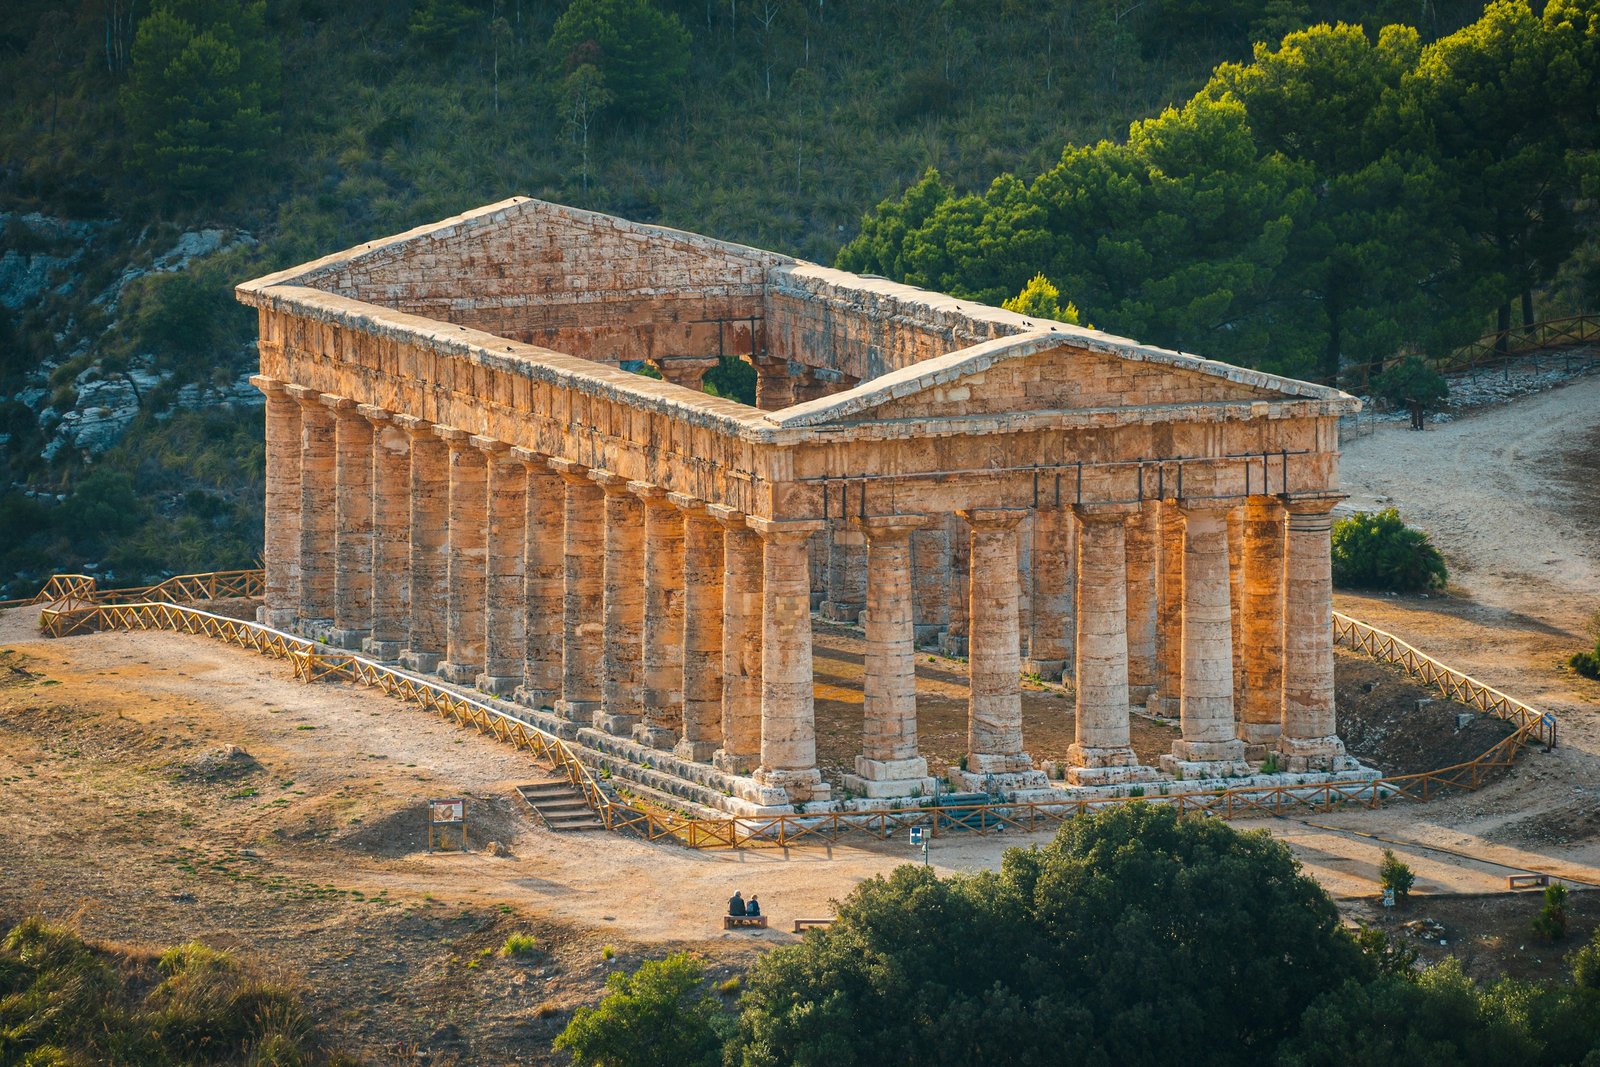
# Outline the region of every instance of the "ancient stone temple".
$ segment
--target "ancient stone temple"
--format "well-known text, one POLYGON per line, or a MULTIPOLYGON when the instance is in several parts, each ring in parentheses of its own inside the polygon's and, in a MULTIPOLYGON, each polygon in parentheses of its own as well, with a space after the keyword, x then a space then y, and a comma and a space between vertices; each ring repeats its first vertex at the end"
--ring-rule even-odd
POLYGON ((518 197, 241 285, 239 299, 260 310, 260 388, 267 394, 266 622, 516 702, 531 720, 593 749, 701 787, 709 801, 739 812, 838 802, 841 787, 864 805, 929 794, 934 786, 918 746, 914 653, 920 644, 966 656, 970 694, 967 756, 946 787, 1014 797, 1176 778, 1205 781, 1252 774, 1268 754, 1287 772, 1354 772, 1335 731, 1329 529, 1337 494, 1337 417, 1358 405, 1344 393, 685 233, 518 197), (816 768, 812 662, 813 614, 865 628, 864 728, 853 774, 830 784, 816 768), (1027 751, 1019 689, 1024 671, 1076 684, 1076 740, 1054 785, 1027 751), (1182 735, 1154 766, 1142 765, 1129 744, 1132 707, 1179 719, 1182 735), (756 407, 705 393, 701 379, 724 356, 755 365, 756 407))

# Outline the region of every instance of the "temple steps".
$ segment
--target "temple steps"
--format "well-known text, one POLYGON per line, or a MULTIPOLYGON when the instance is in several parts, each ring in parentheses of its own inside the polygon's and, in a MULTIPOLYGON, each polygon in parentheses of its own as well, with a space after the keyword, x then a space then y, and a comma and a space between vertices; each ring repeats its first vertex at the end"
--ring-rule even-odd
POLYGON ((582 831, 604 829, 604 823, 587 804, 581 794, 566 781, 553 781, 516 786, 516 792, 550 830, 558 832, 582 831))

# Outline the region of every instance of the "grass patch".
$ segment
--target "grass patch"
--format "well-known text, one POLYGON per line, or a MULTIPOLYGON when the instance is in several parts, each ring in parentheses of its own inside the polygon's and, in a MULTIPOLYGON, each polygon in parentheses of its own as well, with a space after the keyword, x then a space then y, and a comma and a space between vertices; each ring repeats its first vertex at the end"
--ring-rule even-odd
POLYGON ((499 956, 506 958, 516 958, 529 955, 537 950, 537 939, 530 934, 522 933, 514 933, 507 937, 499 951, 499 956))

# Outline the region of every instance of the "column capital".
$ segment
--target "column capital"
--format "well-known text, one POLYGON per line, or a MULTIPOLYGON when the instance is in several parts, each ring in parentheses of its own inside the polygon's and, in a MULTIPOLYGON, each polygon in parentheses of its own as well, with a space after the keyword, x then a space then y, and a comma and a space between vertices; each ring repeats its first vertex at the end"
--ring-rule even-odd
POLYGON ((1330 513, 1339 503, 1347 499, 1347 495, 1339 492, 1313 495, 1291 496, 1284 495, 1279 498, 1289 515, 1310 515, 1330 513))
POLYGON ((392 423, 413 437, 421 435, 431 436, 433 423, 414 415, 394 413, 389 416, 392 423))
POLYGON ((1072 510, 1082 523, 1104 523, 1119 522, 1139 513, 1142 509, 1140 504, 1131 502, 1089 502, 1070 505, 1072 510))
MULTIPOLYGON (((475 448, 488 454, 492 457, 508 453, 511 447, 508 442, 486 435, 474 435, 469 438, 470 442, 475 448)), ((513 458, 508 456, 507 460, 513 458)))
POLYGON ((331 410, 342 414, 346 414, 355 410, 358 406, 356 401, 350 398, 331 394, 324 394, 321 398, 321 402, 331 410))
POLYGON ((710 516, 730 529, 738 530, 747 529, 746 522, 746 513, 734 508, 718 504, 708 504, 706 509, 710 516))
POLYGON ((284 389, 294 399, 303 405, 320 405, 323 394, 318 390, 307 386, 295 384, 287 384, 284 389))
POLYGON ((675 506, 669 501, 667 492, 662 486, 648 482, 631 480, 626 483, 627 490, 640 497, 647 507, 670 508, 675 506))
POLYGON ((260 374, 250 376, 249 380, 251 384, 265 394, 272 397, 282 397, 288 395, 287 384, 277 379, 260 374))
POLYGON ((600 486, 609 495, 619 495, 629 491, 629 481, 624 476, 601 469, 591 469, 588 473, 588 478, 600 486))
POLYGON ((781 520, 757 516, 747 516, 746 525, 767 540, 782 543, 807 539, 814 533, 827 528, 827 522, 820 520, 781 520))
POLYGON ((356 409, 358 414, 376 427, 381 424, 391 420, 391 413, 379 406, 364 404, 358 404, 356 409))
POLYGON ((509 451, 510 457, 527 467, 548 470, 548 457, 536 451, 519 446, 512 446, 509 451))
POLYGON ((452 451, 463 450, 467 448, 469 439, 472 435, 468 431, 454 427, 435 424, 433 428, 433 433, 451 447, 452 451))
POLYGON ((688 514, 700 517, 709 517, 708 504, 702 499, 691 495, 675 492, 666 493, 666 499, 674 506, 688 514))
POLYGON ((855 518, 849 521, 865 531, 870 538, 890 540, 908 538, 913 531, 924 526, 929 518, 925 515, 887 515, 855 518))
POLYGON ((956 514, 974 528, 994 530, 1006 530, 1013 529, 1020 524, 1027 514, 1027 509, 1015 508, 975 508, 958 510, 956 514))
POLYGON ((586 466, 565 458, 551 457, 547 461, 549 468, 570 484, 579 485, 591 484, 588 476, 590 469, 586 466))

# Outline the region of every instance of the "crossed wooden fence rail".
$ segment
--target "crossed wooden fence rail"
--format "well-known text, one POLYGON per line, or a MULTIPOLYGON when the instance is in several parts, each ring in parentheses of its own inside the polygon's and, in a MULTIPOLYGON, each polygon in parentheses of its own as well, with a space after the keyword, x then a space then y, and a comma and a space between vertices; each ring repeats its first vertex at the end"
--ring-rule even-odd
MULTIPOLYGON (((1510 766, 1523 745, 1554 742, 1555 719, 1443 664, 1389 634, 1337 612, 1333 618, 1335 641, 1396 665, 1443 694, 1515 724, 1517 728, 1477 758, 1440 769, 1373 780, 1242 788, 1160 795, 919 806, 871 812, 830 812, 696 818, 678 815, 622 799, 603 786, 563 739, 500 709, 412 674, 350 654, 330 651, 308 639, 168 601, 86 603, 80 576, 60 576, 61 599, 40 612, 40 629, 53 638, 110 630, 162 630, 206 636, 291 662, 296 677, 304 682, 339 681, 370 687, 528 751, 566 777, 609 830, 628 830, 652 841, 665 840, 696 848, 792 845, 810 840, 833 841, 848 833, 885 838, 917 825, 936 835, 942 831, 1027 832, 1053 827, 1074 816, 1139 799, 1174 805, 1181 814, 1199 812, 1228 819, 1322 811, 1354 805, 1376 808, 1390 798, 1425 801, 1449 789, 1477 790, 1492 770, 1510 766)), ((211 599, 223 588, 256 588, 260 572, 223 572, 216 575, 188 575, 153 588, 164 594, 200 589, 211 599)))
MULTIPOLYGON (((1521 357, 1533 355, 1537 368, 1538 358, 1535 354, 1547 350, 1567 349, 1568 371, 1574 356, 1571 350, 1600 341, 1600 315, 1581 314, 1576 316, 1546 320, 1486 335, 1446 355, 1426 359, 1427 363, 1442 374, 1468 374, 1475 380, 1478 373, 1502 365, 1509 371, 1511 364, 1521 357)), ((1370 365, 1349 368, 1350 375, 1344 382, 1349 388, 1368 389, 1374 376, 1370 365)), ((1382 369, 1387 369, 1403 361, 1407 356, 1401 355, 1383 361, 1382 369)), ((1591 354, 1582 357, 1592 363, 1596 357, 1591 354)))
POLYGON ((0 601, 0 609, 34 605, 67 606, 74 607, 97 603, 186 602, 209 600, 262 597, 265 589, 264 571, 259 568, 173 576, 153 586, 99 590, 95 576, 72 574, 58 574, 51 577, 34 597, 0 601))

